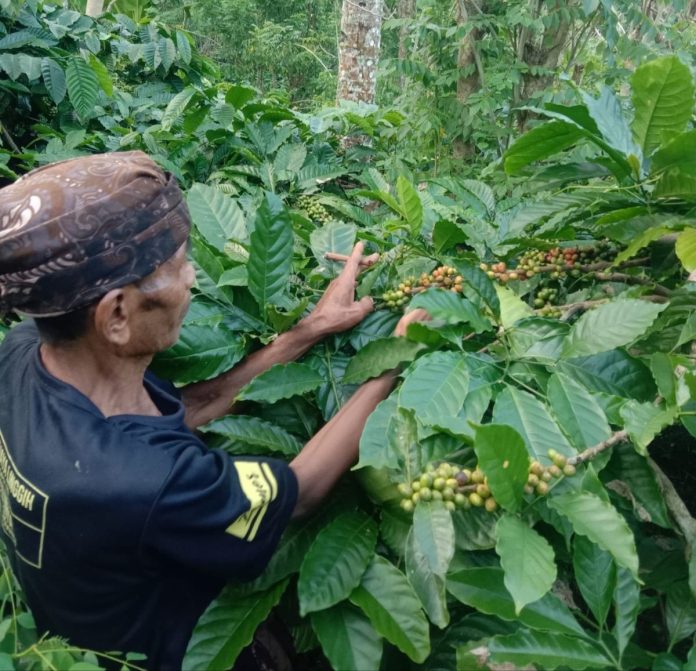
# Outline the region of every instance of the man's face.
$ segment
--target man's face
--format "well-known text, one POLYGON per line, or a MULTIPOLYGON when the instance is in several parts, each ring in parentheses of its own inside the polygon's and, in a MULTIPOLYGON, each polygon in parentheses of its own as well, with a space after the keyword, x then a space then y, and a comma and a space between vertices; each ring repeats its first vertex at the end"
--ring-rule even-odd
POLYGON ((137 284, 140 301, 132 323, 133 332, 132 345, 142 354, 160 351, 173 345, 178 339, 180 328, 189 306, 191 298, 190 291, 195 279, 195 270, 187 258, 187 245, 183 244, 176 253, 153 273, 137 284))

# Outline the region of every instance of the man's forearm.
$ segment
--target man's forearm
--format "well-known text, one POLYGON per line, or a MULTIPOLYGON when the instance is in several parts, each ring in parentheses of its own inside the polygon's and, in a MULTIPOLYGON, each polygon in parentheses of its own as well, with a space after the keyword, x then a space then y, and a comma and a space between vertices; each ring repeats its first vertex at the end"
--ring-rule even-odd
POLYGON ((309 318, 301 321, 291 330, 278 336, 273 342, 250 355, 230 370, 213 379, 188 385, 182 391, 182 397, 186 412, 186 424, 192 429, 229 413, 231 405, 241 389, 255 377, 276 364, 288 363, 300 357, 324 336, 322 329, 309 318))
POLYGON ((367 382, 360 387, 343 407, 305 446, 300 453, 290 464, 297 477, 299 485, 299 497, 293 516, 299 516, 305 514, 319 503, 342 475, 357 461, 360 437, 368 418, 380 401, 387 397, 395 383, 397 373, 394 371, 367 382))

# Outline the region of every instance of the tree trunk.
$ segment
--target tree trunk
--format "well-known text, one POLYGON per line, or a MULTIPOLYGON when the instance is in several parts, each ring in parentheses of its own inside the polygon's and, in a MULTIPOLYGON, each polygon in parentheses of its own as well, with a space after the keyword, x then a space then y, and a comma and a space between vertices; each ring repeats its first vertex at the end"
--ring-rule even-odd
POLYGON ((96 17, 100 16, 103 12, 104 6, 104 0, 87 0, 85 12, 86 16, 96 17))
POLYGON ((398 56, 400 60, 405 60, 408 55, 408 48, 407 41, 409 30, 409 26, 406 20, 414 18, 416 13, 416 0, 399 0, 397 8, 397 15, 399 19, 404 20, 399 33, 399 45, 398 56))
MULTIPOLYGON (((460 103, 465 104, 472 93, 478 89, 481 84, 479 75, 476 69, 476 45, 475 43, 478 38, 478 33, 476 29, 472 29, 461 41, 458 52, 457 65, 459 74, 457 82, 457 97, 460 103)), ((465 0, 457 0, 457 8, 456 19, 458 27, 462 27, 469 21, 469 14, 467 9, 465 0)))
POLYGON ((337 101, 345 100, 370 103, 375 102, 377 69, 381 42, 382 0, 343 0, 339 45, 339 56, 337 101))

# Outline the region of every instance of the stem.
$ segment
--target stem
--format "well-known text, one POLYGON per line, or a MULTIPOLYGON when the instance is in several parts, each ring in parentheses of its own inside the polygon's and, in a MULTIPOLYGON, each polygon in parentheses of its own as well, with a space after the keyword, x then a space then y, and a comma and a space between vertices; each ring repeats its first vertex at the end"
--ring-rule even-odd
POLYGON ((603 452, 616 444, 624 441, 628 439, 628 435, 627 431, 624 430, 613 433, 608 439, 597 444, 587 449, 575 456, 567 459, 567 463, 573 465, 577 465, 593 459, 603 452))
POLYGON ((6 142, 10 147, 14 153, 21 153, 19 148, 7 130, 4 124, 0 120, 0 131, 6 142))
POLYGON ((686 540, 690 549, 696 538, 696 519, 693 518, 685 504, 677 492, 671 481, 658 465, 651 458, 647 458, 648 463, 653 470, 655 474, 666 505, 671 514, 686 540))

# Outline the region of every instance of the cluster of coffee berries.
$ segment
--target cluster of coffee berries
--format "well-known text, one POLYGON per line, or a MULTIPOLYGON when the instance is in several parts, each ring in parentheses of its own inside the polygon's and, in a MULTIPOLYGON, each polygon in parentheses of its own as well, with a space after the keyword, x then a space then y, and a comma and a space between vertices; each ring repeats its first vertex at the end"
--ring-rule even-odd
POLYGON ((544 467, 539 461, 534 461, 530 464, 528 478, 524 490, 528 494, 546 495, 549 490, 549 483, 563 475, 570 477, 576 474, 576 467, 568 463, 566 457, 552 449, 548 451, 548 455, 552 462, 550 466, 544 467))
POLYGON ((547 317, 556 318, 561 317, 562 311, 555 306, 558 300, 558 291, 550 287, 546 286, 539 289, 535 296, 533 303, 539 315, 547 317))
POLYGON ((494 512, 498 506, 489 489, 486 477, 480 469, 461 469, 459 466, 445 462, 435 465, 427 465, 426 471, 410 483, 402 483, 397 486, 403 498, 400 504, 405 511, 412 512, 418 501, 443 500, 446 509, 452 512, 458 508, 467 509, 474 507, 483 507, 490 512, 494 512))
POLYGON ((457 273, 455 268, 444 265, 437 268, 430 274, 422 273, 419 279, 413 278, 408 278, 402 281, 396 289, 386 291, 381 295, 387 307, 393 309, 398 309, 407 303, 412 295, 431 287, 446 289, 454 292, 461 293, 463 289, 463 277, 457 273))
POLYGON ((307 215, 311 219, 322 224, 328 223, 332 218, 330 214, 313 196, 303 195, 298 198, 296 202, 297 209, 303 210, 307 215))
POLYGON ((491 265, 484 263, 479 264, 480 269, 487 273, 488 277, 496 280, 503 284, 507 283, 510 280, 524 280, 533 277, 538 270, 527 268, 523 268, 518 265, 515 269, 508 268, 506 263, 502 261, 491 265))

